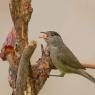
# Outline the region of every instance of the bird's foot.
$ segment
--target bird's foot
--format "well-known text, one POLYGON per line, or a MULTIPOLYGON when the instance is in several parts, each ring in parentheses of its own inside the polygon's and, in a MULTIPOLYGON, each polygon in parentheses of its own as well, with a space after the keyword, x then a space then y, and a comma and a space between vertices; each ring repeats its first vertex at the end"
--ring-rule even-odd
POLYGON ((49 74, 48 76, 59 77, 64 77, 64 74, 54 75, 49 74))

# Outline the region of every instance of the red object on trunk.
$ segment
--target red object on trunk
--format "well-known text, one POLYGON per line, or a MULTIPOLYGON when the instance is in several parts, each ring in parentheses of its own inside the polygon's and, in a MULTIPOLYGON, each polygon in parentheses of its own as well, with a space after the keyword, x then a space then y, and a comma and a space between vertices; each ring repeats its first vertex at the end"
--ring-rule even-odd
POLYGON ((16 34, 16 32, 15 28, 12 28, 11 32, 9 32, 9 33, 4 44, 4 47, 7 48, 13 48, 15 44, 16 34))
POLYGON ((1 52, 0 54, 0 58, 3 60, 6 60, 5 54, 1 52))
POLYGON ((0 57, 0 58, 4 60, 5 58, 6 60, 5 56, 7 52, 8 54, 12 49, 13 51, 15 43, 16 35, 16 31, 14 27, 13 27, 11 31, 11 33, 10 31, 5 41, 1 50, 0 57))

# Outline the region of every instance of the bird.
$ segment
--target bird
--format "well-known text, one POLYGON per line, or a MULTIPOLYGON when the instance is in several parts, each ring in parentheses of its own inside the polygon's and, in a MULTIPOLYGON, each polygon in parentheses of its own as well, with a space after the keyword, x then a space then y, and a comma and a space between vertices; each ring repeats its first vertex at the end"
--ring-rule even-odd
POLYGON ((57 76, 64 77, 65 74, 77 74, 82 76, 93 82, 95 85, 95 78, 91 75, 85 71, 86 69, 79 61, 75 55, 73 53, 66 45, 63 41, 62 36, 61 38, 60 34, 57 33, 59 32, 53 31, 48 31, 44 32, 40 32, 44 34, 39 38, 43 38, 47 44, 47 47, 50 54, 50 57, 54 66, 60 71, 60 74, 58 75, 54 75, 57 76))

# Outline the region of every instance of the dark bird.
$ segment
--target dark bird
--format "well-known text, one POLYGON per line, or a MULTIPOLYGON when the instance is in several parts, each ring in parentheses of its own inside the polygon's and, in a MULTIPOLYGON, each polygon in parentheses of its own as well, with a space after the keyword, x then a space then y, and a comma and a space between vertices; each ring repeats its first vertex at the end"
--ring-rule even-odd
POLYGON ((46 41, 47 45, 50 55, 52 61, 54 65, 61 73, 62 74, 58 75, 62 77, 66 74, 72 73, 81 75, 88 79, 94 83, 95 83, 95 78, 89 74, 85 71, 87 69, 81 65, 79 61, 69 48, 65 45, 61 37, 57 32, 53 31, 48 31, 46 32, 41 32, 41 33, 45 34, 41 37, 46 41))

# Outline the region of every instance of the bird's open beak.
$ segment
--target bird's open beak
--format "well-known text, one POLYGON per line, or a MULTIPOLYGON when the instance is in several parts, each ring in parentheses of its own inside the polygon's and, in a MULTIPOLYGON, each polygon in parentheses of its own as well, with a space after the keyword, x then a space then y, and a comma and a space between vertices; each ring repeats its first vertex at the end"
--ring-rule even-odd
POLYGON ((44 35, 40 36, 40 38, 47 39, 48 39, 48 35, 44 32, 39 32, 43 34, 44 35))

